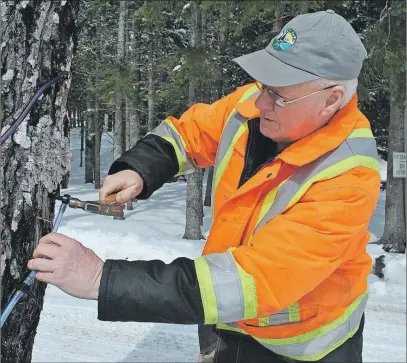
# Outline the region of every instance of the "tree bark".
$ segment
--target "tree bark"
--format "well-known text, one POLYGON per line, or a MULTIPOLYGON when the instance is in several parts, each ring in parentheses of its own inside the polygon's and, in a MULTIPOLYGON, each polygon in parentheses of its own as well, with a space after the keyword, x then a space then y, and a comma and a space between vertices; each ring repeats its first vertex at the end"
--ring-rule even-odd
POLYGON ((130 62, 131 69, 135 76, 135 81, 133 97, 130 98, 129 103, 130 114, 129 117, 129 131, 128 129, 129 141, 128 148, 132 147, 136 144, 140 137, 140 126, 141 118, 140 111, 141 107, 140 86, 141 77, 140 70, 141 52, 137 45, 137 39, 140 39, 140 22, 133 17, 131 24, 131 28, 132 30, 129 42, 131 47, 130 56, 131 61, 130 62))
POLYGON ((148 47, 148 102, 148 132, 155 128, 154 107, 155 105, 153 95, 154 97, 154 56, 153 41, 151 38, 148 47))
POLYGON ((300 14, 305 14, 309 12, 309 0, 301 0, 300 3, 300 14))
POLYGON ((95 95, 95 106, 94 119, 95 135, 94 142, 95 140, 94 147, 94 175, 95 189, 100 189, 101 185, 100 174, 100 159, 101 143, 102 127, 102 123, 100 119, 100 101, 97 95, 95 95))
POLYGON ((274 35, 278 34, 281 30, 283 26, 283 20, 282 18, 284 13, 285 7, 285 3, 283 2, 278 2, 276 5, 275 16, 275 20, 273 23, 272 34, 274 35))
MULTIPOLYGON (((122 93, 118 85, 116 89, 115 106, 115 115, 114 158, 116 159, 120 157, 125 150, 125 124, 123 120, 122 112, 122 108, 123 98, 122 93)), ((117 55, 117 63, 120 68, 124 60, 125 42, 125 33, 124 29, 126 18, 127 6, 127 2, 123 0, 120 1, 119 22, 118 36, 117 55)))
POLYGON ((391 96, 390 105, 390 119, 388 141, 388 157, 387 176, 386 193, 385 216, 385 223, 384 232, 378 243, 383 245, 383 250, 405 253, 406 241, 406 227, 404 215, 405 209, 404 203, 405 199, 404 192, 404 180, 401 178, 393 178, 393 152, 398 152, 403 151, 404 147, 403 114, 402 109, 391 96))
POLYGON ((95 121, 94 116, 92 113, 93 106, 92 99, 92 95, 88 94, 87 108, 86 113, 86 132, 85 155, 85 183, 94 183, 94 175, 95 153, 95 121))
MULTIPOLYGON (((57 192, 62 179, 69 167, 70 161, 65 121, 67 99, 71 81, 71 66, 76 38, 76 20, 79 0, 68 0, 63 5, 48 1, 34 1, 2 2, 1 22, 8 25, 2 31, 2 65, 3 125, 7 126, 12 123, 32 96, 38 86, 63 69, 66 71, 66 77, 48 90, 26 118, 12 138, 0 147, 0 159, 2 163, 0 170, 0 200, 1 258, 1 306, 3 310, 10 299, 16 285, 28 275, 27 264, 40 237, 51 231, 51 222, 53 217, 54 203, 49 197, 49 192, 57 192)), ((30 362, 34 340, 43 304, 43 299, 46 285, 35 281, 30 290, 36 298, 35 304, 24 298, 16 306, 1 330, 1 362, 30 362)))
POLYGON ((79 113, 80 121, 80 135, 81 139, 80 156, 80 167, 83 167, 83 160, 84 142, 84 130, 85 132, 84 125, 84 119, 82 113, 79 113))
POLYGON ((131 115, 130 104, 130 98, 126 96, 125 99, 125 115, 126 131, 127 131, 125 135, 126 149, 127 150, 129 149, 130 141, 130 137, 129 133, 130 129, 130 119, 131 115))
POLYGON ((103 132, 107 132, 111 131, 109 127, 109 117, 108 113, 104 113, 104 121, 103 132))
POLYGON ((212 188, 214 169, 214 167, 213 166, 208 169, 207 183, 205 196, 204 205, 210 207, 211 205, 212 188))
POLYGON ((224 76, 225 54, 227 35, 227 26, 229 14, 226 4, 221 10, 220 28, 219 35, 219 70, 220 76, 217 82, 217 100, 225 96, 226 80, 224 76))
MULTIPOLYGON (((186 223, 185 232, 183 238, 197 240, 204 239, 201 230, 201 226, 203 222, 203 207, 202 184, 202 171, 199 170, 189 175, 187 181, 186 215, 186 223)), ((191 2, 192 11, 191 18, 191 48, 199 48, 201 36, 200 29, 201 25, 200 6, 195 2, 191 2)), ((192 76, 189 82, 189 108, 196 102, 196 98, 198 83, 196 76, 192 76)))

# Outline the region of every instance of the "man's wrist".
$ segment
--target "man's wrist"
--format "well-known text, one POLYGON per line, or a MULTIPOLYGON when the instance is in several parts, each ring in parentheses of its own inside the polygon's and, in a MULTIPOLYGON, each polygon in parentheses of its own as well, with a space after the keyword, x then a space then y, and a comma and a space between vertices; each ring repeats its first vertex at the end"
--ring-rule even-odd
POLYGON ((100 261, 95 272, 95 276, 94 276, 91 290, 89 299, 96 300, 98 300, 99 295, 99 291, 102 274, 104 265, 104 261, 100 261))

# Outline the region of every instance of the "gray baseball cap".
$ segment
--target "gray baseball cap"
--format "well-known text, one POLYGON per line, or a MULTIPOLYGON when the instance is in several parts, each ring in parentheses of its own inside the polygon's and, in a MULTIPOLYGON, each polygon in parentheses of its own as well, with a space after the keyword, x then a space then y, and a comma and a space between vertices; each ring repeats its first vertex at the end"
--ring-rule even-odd
POLYGON ((233 59, 242 68, 254 79, 264 84, 272 86, 287 86, 301 83, 321 78, 326 78, 334 80, 350 80, 358 77, 364 60, 367 56, 366 50, 359 37, 350 24, 342 17, 331 10, 326 10, 297 16, 285 25, 283 29, 269 44, 265 49, 258 51, 233 59))

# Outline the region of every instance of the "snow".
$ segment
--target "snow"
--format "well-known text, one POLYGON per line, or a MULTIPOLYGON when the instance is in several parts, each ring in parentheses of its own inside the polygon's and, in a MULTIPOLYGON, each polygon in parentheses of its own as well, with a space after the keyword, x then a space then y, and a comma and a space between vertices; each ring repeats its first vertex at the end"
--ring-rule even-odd
POLYGON ((174 67, 173 72, 178 71, 180 68, 181 70, 181 65, 178 65, 174 67))
MULTIPOLYGON (((195 362, 198 353, 197 326, 145 323, 122 323, 102 322, 97 320, 97 302, 77 299, 52 286, 47 287, 44 305, 35 341, 32 362, 195 362)), ((133 211, 125 211, 125 220, 115 220, 111 217, 88 214, 80 210, 67 209, 59 231, 80 241, 93 250, 103 259, 160 259, 168 263, 180 256, 192 258, 199 256, 205 241, 191 241, 182 239, 185 221, 185 182, 181 182, 166 184, 148 200, 135 202, 133 211)), ((386 253, 378 245, 370 244, 367 249, 373 258, 384 255, 387 266, 383 271, 385 276, 382 280, 373 275, 369 276, 370 297, 367 305, 364 338, 364 362, 406 362, 406 256, 386 253)), ((68 193, 83 200, 98 200, 98 193, 91 184, 84 185, 84 167, 79 168, 80 142, 79 129, 71 130, 72 171, 68 190, 62 190, 61 194, 68 193)), ((383 234, 385 192, 382 192, 378 205, 369 227, 373 241, 383 234)), ((105 176, 113 159, 111 139, 108 135, 103 135, 101 154, 102 166, 101 175, 105 176)), ((205 208, 204 235, 208 234, 210 222, 209 208, 205 208)))
POLYGON ((381 180, 383 181, 387 181, 387 161, 380 159, 379 162, 380 168, 381 180))

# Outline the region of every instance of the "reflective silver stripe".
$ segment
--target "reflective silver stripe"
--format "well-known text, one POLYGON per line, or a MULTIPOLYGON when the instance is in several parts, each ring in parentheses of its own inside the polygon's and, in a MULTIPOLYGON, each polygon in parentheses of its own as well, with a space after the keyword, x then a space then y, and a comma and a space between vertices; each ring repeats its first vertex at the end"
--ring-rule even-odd
POLYGON ((331 347, 355 331, 359 325, 367 302, 368 296, 366 295, 361 301, 357 308, 351 314, 346 320, 334 328, 319 336, 299 343, 289 344, 291 343, 284 343, 284 339, 280 339, 284 344, 273 344, 264 342, 268 339, 257 339, 262 345, 278 354, 294 357, 300 357, 316 355, 331 347))
MULTIPOLYGON (((164 138, 168 137, 169 138, 173 139, 178 147, 179 151, 186 162, 186 170, 183 174, 191 173, 195 171, 195 168, 184 147, 184 144, 181 139, 181 136, 164 121, 151 132, 151 133, 164 138)), ((177 150, 174 151, 177 153, 177 150)))
POLYGON ((310 179, 327 168, 354 155, 368 156, 376 159, 377 155, 376 144, 374 138, 356 138, 346 139, 339 147, 308 164, 298 169, 278 190, 275 200, 270 209, 253 231, 253 235, 255 233, 269 221, 277 215, 283 213, 293 197, 304 184, 310 179))
POLYGON ((222 137, 217 153, 215 161, 215 176, 216 174, 216 170, 227 151, 231 145, 234 136, 242 124, 248 120, 237 112, 239 111, 235 111, 231 117, 228 122, 223 131, 222 137))
MULTIPOLYGON (((223 131, 215 159, 214 172, 213 176, 214 180, 217 180, 217 175, 219 167, 228 150, 232 146, 231 144, 235 135, 242 124, 244 124, 248 119, 240 114, 237 110, 234 109, 229 117, 229 118, 223 131)), ((258 96, 261 92, 257 91, 246 99, 243 101, 246 101, 258 96)), ((214 199, 216 188, 216 184, 212 194, 212 202, 211 200, 212 209, 213 211, 214 205, 214 199)), ((238 103, 242 102, 240 99, 238 103)))
POLYGON ((274 326, 279 325, 286 324, 290 323, 289 315, 289 311, 288 308, 286 308, 274 314, 269 315, 268 318, 268 323, 270 326, 274 326))
MULTIPOLYGON (((213 178, 214 182, 218 179, 218 171, 222 160, 225 156, 230 146, 235 135, 242 124, 247 121, 247 118, 243 117, 236 111, 234 111, 227 124, 223 131, 221 141, 217 152, 215 161, 213 178)), ((212 212, 214 207, 214 200, 216 188, 217 185, 214 184, 214 189, 212 193, 211 199, 212 212)))
MULTIPOLYGON (((233 110, 231 115, 223 131, 220 143, 218 149, 215 161, 215 166, 214 175, 216 175, 216 170, 227 151, 231 145, 234 136, 242 124, 247 121, 247 118, 241 115, 237 110, 233 110)), ((246 101, 258 96, 261 92, 257 91, 245 100, 246 101)))
POLYGON ((242 320, 244 316, 244 300, 242 288, 238 270, 233 258, 227 251, 226 253, 214 253, 203 256, 206 260, 209 266, 215 292, 218 311, 218 322, 223 323, 227 323, 242 320))

